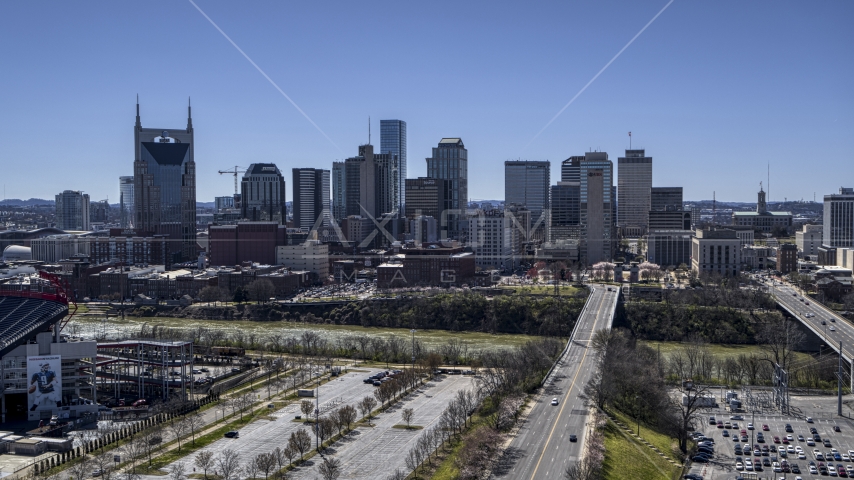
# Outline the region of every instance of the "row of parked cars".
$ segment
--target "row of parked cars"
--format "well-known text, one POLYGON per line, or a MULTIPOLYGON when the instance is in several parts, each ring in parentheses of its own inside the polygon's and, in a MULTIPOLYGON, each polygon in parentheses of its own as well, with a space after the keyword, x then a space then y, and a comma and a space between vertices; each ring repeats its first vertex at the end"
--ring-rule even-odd
POLYGON ((383 383, 385 383, 392 380, 394 377, 403 372, 400 370, 394 370, 390 371, 386 371, 380 372, 370 376, 363 380, 363 383, 367 384, 371 384, 375 386, 379 386, 383 383))

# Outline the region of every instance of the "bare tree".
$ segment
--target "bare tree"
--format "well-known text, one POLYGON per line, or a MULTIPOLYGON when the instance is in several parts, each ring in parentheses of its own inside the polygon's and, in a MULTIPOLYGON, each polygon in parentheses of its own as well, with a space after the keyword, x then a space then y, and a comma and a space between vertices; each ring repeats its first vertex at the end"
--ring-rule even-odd
POLYGON ((149 466, 151 465, 153 452, 162 444, 162 436, 159 431, 153 430, 155 429, 151 429, 141 434, 141 437, 144 443, 145 454, 148 458, 149 466))
POLYGON ((221 473, 222 480, 230 480, 235 476, 239 475, 241 469, 240 464, 240 454, 230 449, 226 449, 221 452, 216 461, 217 471, 221 473))
POLYGON ((107 480, 111 480, 114 476, 114 468, 115 466, 112 453, 103 452, 93 456, 92 460, 96 468, 96 470, 100 472, 100 478, 107 480))
POLYGON ((410 425, 414 415, 414 410, 411 408, 407 408, 402 410, 401 415, 402 419, 406 422, 407 426, 407 428, 410 428, 410 425))
POLYGON ((311 447, 311 440, 308 432, 303 428, 300 429, 292 433, 288 441, 288 446, 298 453, 301 459, 306 454, 311 447))
POLYGON ((386 480, 406 480, 406 473, 398 469, 391 474, 387 477, 386 476, 386 480))
POLYGON ((351 429, 351 425, 356 421, 357 417, 357 413, 356 408, 350 405, 345 405, 337 410, 337 416, 341 425, 343 425, 349 432, 351 429))
POLYGON ((256 458, 251 458, 243 467, 243 472, 247 479, 248 480, 257 478, 259 473, 259 468, 256 462, 256 458))
POLYGON ((373 411, 377 406, 377 402, 374 398, 370 396, 366 396, 358 403, 359 409, 363 416, 366 416, 368 420, 368 424, 370 425, 371 416, 373 411))
POLYGON ((241 416, 241 420, 243 419, 242 415, 244 410, 250 407, 254 402, 254 396, 251 392, 247 392, 237 397, 237 404, 240 410, 241 416))
POLYGON ((73 463, 68 470, 69 474, 69 478, 73 480, 83 480, 90 474, 92 470, 92 466, 91 457, 80 457, 78 461, 73 463))
POLYGON ((341 462, 334 458, 324 458, 322 462, 319 467, 319 471, 324 480, 337 480, 340 476, 342 472, 341 462))
POLYGON ((282 451, 282 455, 288 460, 288 465, 293 463, 293 459, 297 456, 298 452, 291 444, 290 440, 282 451))
POLYGON ((261 453, 256 456, 253 461, 259 471, 264 473, 265 480, 269 477, 270 472, 274 471, 277 464, 277 459, 275 454, 269 453, 261 453))
POLYGON ((184 462, 174 462, 170 467, 169 472, 169 476, 170 480, 186 480, 187 477, 184 462))
POLYGON ((200 414, 194 413, 186 415, 185 419, 187 427, 190 430, 192 438, 192 444, 195 445, 195 432, 199 429, 204 426, 204 419, 200 414))
POLYGON ((570 463, 564 471, 563 476, 564 480, 599 480, 602 476, 601 466, 597 465, 593 462, 585 458, 581 460, 570 463))
POLYGON ((172 434, 178 442, 178 452, 181 452, 182 443, 181 439, 186 433, 189 427, 186 418, 181 418, 170 423, 167 428, 172 434))
POLYGON ((760 325, 757 339, 769 353, 772 361, 786 369, 795 351, 805 340, 805 335, 798 327, 797 322, 789 318, 776 313, 760 315, 763 321, 760 325))
MULTIPOLYGON (((137 436, 130 439, 122 446, 120 450, 126 459, 130 461, 129 466, 125 467, 125 474, 130 473, 135 474, 136 462, 139 457, 145 454, 145 443, 142 437, 137 436)), ((128 478, 127 480, 132 480, 128 478)))
POLYGON ((300 404, 300 408, 302 413, 308 418, 314 412, 315 408, 315 404, 309 400, 302 400, 300 404))
POLYGON ((318 442, 318 451, 320 451, 324 442, 332 436, 334 428, 334 423, 329 417, 320 417, 315 425, 314 432, 317 438, 318 442))
POLYGON ((207 479, 207 471, 214 466, 215 462, 213 452, 207 450, 203 450, 197 454, 194 460, 195 466, 203 470, 204 478, 207 479))

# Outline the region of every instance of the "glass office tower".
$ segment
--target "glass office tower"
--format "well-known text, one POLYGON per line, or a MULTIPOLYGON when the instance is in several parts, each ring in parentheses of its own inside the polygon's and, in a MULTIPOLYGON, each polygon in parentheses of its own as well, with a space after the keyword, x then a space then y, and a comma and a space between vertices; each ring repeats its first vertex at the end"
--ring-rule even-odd
POLYGON ((442 138, 437 146, 432 149, 432 157, 426 159, 427 163, 427 177, 451 180, 451 210, 446 213, 441 213, 439 223, 444 235, 450 238, 465 241, 463 230, 468 228, 464 221, 468 200, 467 176, 467 150, 460 138, 442 138))
POLYGON ((394 193, 398 197, 392 204, 399 205, 402 213, 405 200, 405 180, 407 177, 407 143, 406 122, 401 120, 381 120, 380 125, 381 132, 380 151, 381 154, 391 154, 397 156, 397 176, 399 183, 394 193))

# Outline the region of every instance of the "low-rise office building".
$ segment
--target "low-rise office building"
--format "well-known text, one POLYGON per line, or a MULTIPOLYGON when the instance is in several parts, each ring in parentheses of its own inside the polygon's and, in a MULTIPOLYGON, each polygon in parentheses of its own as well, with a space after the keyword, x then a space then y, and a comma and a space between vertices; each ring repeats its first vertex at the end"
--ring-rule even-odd
POLYGON ((277 265, 283 265, 294 270, 311 272, 317 280, 321 282, 326 281, 329 274, 329 246, 317 240, 308 240, 300 244, 280 246, 276 247, 277 259, 277 265))
POLYGON ((683 229, 675 229, 671 230, 651 230, 646 237, 646 251, 644 253, 648 261, 659 265, 663 268, 670 266, 677 267, 682 264, 687 265, 691 263, 691 253, 692 231, 683 229))
POLYGON ((811 255, 818 255, 818 248, 822 245, 823 233, 823 226, 807 224, 803 226, 801 231, 796 232, 796 244, 802 258, 811 255))
POLYGON ((692 270, 699 274, 718 274, 724 276, 736 276, 740 273, 741 261, 741 241, 734 230, 721 228, 715 229, 697 230, 692 240, 692 270))

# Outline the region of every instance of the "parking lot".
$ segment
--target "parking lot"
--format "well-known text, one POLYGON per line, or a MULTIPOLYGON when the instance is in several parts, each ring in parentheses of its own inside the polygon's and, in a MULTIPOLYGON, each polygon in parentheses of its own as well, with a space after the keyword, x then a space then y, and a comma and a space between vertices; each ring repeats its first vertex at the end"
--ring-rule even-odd
MULTIPOLYGON (((269 414, 276 420, 259 419, 241 428, 237 439, 223 438, 213 443, 202 450, 212 451, 215 455, 224 450, 229 449, 239 453, 241 466, 245 464, 258 454, 271 452, 277 447, 282 448, 286 446, 291 433, 300 428, 305 428, 311 433, 311 426, 293 420, 296 415, 301 415, 299 402, 293 402, 285 407, 269 414)), ((373 395, 375 387, 363 383, 364 378, 381 370, 371 368, 370 373, 358 372, 348 373, 321 386, 319 398, 321 414, 345 404, 354 404, 366 395, 373 395)), ((182 459, 188 471, 193 468, 196 453, 182 459)), ((158 476, 142 476, 147 480, 158 480, 163 478, 158 476)), ((315 398, 307 398, 314 402, 315 398)))
MULTIPOLYGON (((804 415, 797 417, 767 411, 731 414, 722 408, 709 410, 702 418, 702 423, 697 430, 714 441, 714 454, 708 463, 694 462, 689 473, 700 475, 705 479, 719 479, 756 478, 760 479, 795 478, 810 479, 831 476, 850 477, 849 473, 837 474, 837 465, 854 472, 854 423, 848 418, 835 416, 835 397, 792 397, 792 403, 804 415), (719 428, 717 421, 724 422, 737 423, 737 428, 719 428), (747 467, 748 462, 754 463, 758 458, 762 469, 747 467), (832 457, 818 460, 814 452, 817 448, 824 458, 830 452, 832 457), (822 441, 814 441, 810 428, 814 428, 822 441), (826 476, 817 471, 822 464, 829 468, 826 476), (784 472, 783 459, 789 464, 789 472, 784 472), (816 473, 810 473, 810 461, 816 468, 816 473), (755 455, 754 446, 759 446, 760 455, 755 455), (792 432, 786 432, 786 424, 791 424, 792 432), (711 416, 715 417, 715 426, 710 421, 711 416), (805 419, 813 415, 811 424, 805 419), (781 446, 785 452, 785 458, 779 450, 781 446), (774 462, 778 462, 780 469, 775 469, 774 462), (760 432, 764 438, 762 442, 758 439, 760 432), (835 459, 832 453, 839 453, 835 459), (832 402, 834 409, 828 408, 832 402), (741 453, 736 452, 741 445, 741 453), (746 435, 741 435, 742 429, 746 435)), ((851 413, 845 406, 844 413, 851 413)))
MULTIPOLYGON (((448 375, 429 382, 403 402, 397 404, 374 420, 374 427, 359 428, 330 448, 331 454, 326 455, 341 461, 343 468, 341 478, 352 480, 368 480, 385 478, 397 469, 408 471, 405 466, 405 458, 422 433, 434 426, 452 398, 461 390, 474 387, 472 377, 448 375), (424 428, 420 430, 408 430, 391 428, 395 425, 405 423, 401 419, 401 411, 405 408, 412 408, 415 412, 411 423, 424 428)), ((315 462, 312 466, 298 468, 293 474, 294 479, 308 479, 321 478, 318 469, 319 462, 315 462)))

